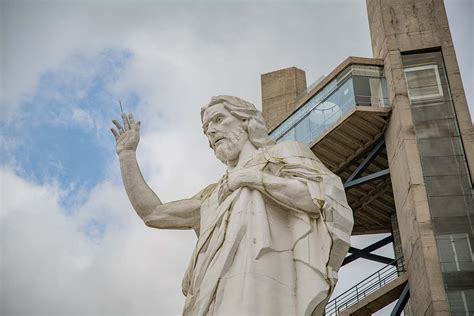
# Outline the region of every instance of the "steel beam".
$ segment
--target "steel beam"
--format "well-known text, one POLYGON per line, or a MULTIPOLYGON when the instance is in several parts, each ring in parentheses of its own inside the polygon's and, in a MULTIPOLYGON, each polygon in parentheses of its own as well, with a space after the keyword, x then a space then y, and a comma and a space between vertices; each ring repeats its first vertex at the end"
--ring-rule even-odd
POLYGON ((358 178, 377 157, 380 153, 385 147, 384 146, 385 142, 384 137, 381 137, 381 138, 367 156, 364 160, 355 170, 349 177, 346 181, 346 183, 358 178))
POLYGON ((362 249, 355 248, 350 246, 349 252, 352 254, 344 259, 342 266, 351 262, 359 258, 363 258, 387 264, 393 264, 394 259, 389 258, 373 254, 371 252, 380 248, 392 242, 393 242, 393 237, 394 236, 390 235, 362 249))
POLYGON ((363 250, 351 247, 348 251, 352 253, 353 254, 345 258, 342 265, 344 265, 353 261, 359 258, 362 258, 378 262, 385 264, 395 265, 394 261, 395 259, 382 256, 374 254, 364 252, 363 250))
POLYGON ((393 235, 390 235, 386 237, 366 247, 362 249, 362 251, 369 252, 371 252, 380 248, 394 241, 393 235))
POLYGON ((409 286, 408 281, 401 293, 399 298, 390 315, 391 316, 399 316, 404 309, 410 297, 409 286))
POLYGON ((344 186, 345 190, 348 190, 356 186, 364 184, 378 179, 386 176, 389 175, 389 168, 382 170, 366 176, 350 181, 345 182, 344 186))

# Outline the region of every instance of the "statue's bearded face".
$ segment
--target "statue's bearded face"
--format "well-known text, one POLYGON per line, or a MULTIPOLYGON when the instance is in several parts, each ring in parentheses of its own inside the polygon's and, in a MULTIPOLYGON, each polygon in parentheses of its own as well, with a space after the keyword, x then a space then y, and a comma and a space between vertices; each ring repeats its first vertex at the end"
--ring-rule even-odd
POLYGON ((214 150, 216 157, 224 163, 237 160, 243 147, 248 140, 248 135, 244 127, 246 122, 234 116, 225 108, 223 104, 215 104, 206 109, 203 115, 203 126, 211 146, 214 150))

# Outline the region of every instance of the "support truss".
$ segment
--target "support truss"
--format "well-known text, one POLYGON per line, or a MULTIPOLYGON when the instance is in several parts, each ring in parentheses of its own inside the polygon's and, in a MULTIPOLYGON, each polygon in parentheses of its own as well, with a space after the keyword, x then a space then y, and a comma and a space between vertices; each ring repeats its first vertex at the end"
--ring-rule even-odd
POLYGON ((392 242, 393 242, 393 236, 391 235, 378 241, 373 244, 366 247, 362 249, 359 249, 354 247, 350 247, 349 252, 352 253, 343 260, 342 266, 343 266, 359 258, 362 258, 382 263, 387 264, 395 264, 394 259, 370 253, 372 252, 392 242))
POLYGON ((385 147, 385 142, 383 136, 376 144, 366 157, 356 169, 349 177, 344 184, 344 189, 348 190, 356 186, 364 184, 384 177, 389 175, 389 169, 385 169, 363 177, 360 177, 363 173, 368 167, 377 157, 381 153, 385 147))

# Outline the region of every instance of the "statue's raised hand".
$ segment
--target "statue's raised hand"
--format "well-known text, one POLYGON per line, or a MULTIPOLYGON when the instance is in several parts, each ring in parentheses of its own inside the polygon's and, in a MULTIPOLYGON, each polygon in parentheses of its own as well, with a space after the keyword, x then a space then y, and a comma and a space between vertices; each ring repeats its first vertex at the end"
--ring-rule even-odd
POLYGON ((116 127, 117 129, 111 127, 111 131, 115 138, 116 142, 116 151, 118 155, 125 151, 136 151, 139 142, 140 136, 140 121, 136 122, 135 121, 132 113, 127 115, 124 113, 122 113, 123 126, 115 120, 111 121, 116 127))

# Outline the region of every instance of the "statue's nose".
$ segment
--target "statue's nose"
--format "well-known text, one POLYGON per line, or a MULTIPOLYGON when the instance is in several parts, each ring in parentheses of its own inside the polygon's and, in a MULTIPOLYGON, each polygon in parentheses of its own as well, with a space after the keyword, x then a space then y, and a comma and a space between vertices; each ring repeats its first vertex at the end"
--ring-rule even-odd
POLYGON ((215 126, 213 125, 209 125, 208 127, 207 134, 211 136, 215 135, 216 131, 215 126))

